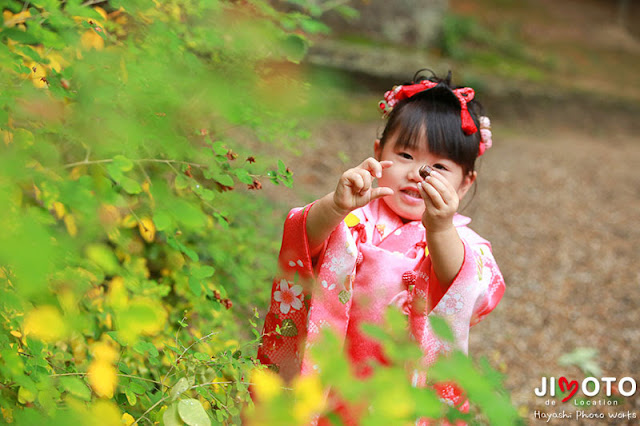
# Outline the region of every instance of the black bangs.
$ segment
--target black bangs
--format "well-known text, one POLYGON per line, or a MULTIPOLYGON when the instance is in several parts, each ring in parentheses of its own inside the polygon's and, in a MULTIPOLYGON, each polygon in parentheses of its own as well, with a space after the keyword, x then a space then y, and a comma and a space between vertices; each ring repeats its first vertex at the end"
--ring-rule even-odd
MULTIPOLYGON (((428 148, 429 152, 449 159, 460 165, 467 174, 474 170, 480 139, 480 132, 469 135, 465 135, 461 128, 460 103, 451 90, 444 83, 433 88, 426 90, 400 102, 395 106, 390 115, 381 139, 382 147, 392 136, 397 147, 413 149, 428 148), (422 145, 426 138, 427 146, 422 145)), ((479 124, 477 116, 469 104, 472 117, 479 129, 479 124)))

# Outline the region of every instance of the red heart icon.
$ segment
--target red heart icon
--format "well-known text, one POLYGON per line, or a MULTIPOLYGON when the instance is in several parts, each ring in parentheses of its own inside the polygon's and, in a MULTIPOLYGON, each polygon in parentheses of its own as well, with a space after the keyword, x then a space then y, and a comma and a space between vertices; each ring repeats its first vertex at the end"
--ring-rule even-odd
POLYGON ((577 391, 579 386, 577 380, 573 380, 570 382, 564 377, 560 377, 558 381, 559 386, 562 392, 569 391, 569 395, 565 397, 561 402, 565 402, 569 400, 577 391))

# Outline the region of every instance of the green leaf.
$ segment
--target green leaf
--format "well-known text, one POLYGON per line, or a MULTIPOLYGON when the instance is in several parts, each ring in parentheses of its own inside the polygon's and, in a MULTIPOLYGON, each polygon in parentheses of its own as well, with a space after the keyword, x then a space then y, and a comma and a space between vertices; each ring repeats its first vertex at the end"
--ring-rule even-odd
POLYGON ((84 381, 77 377, 60 377, 60 383, 63 389, 68 392, 72 395, 82 400, 86 401, 90 401, 92 396, 91 391, 84 381))
POLYGON ((107 246, 103 244, 90 244, 85 251, 87 258, 92 261, 97 265, 108 275, 116 275, 120 268, 118 260, 112 250, 107 246))
POLYGON ((129 389, 130 387, 131 391, 138 395, 142 395, 146 393, 146 388, 140 384, 135 381, 135 379, 132 379, 131 383, 129 385, 129 389))
POLYGON ((218 155, 226 155, 226 154, 228 150, 225 146, 223 142, 219 141, 212 143, 212 145, 213 151, 218 155))
POLYGON ((182 174, 177 174, 174 183, 176 189, 181 190, 182 190, 189 187, 190 183, 190 179, 186 176, 182 174))
POLYGON ((163 231, 167 230, 171 227, 172 223, 172 219, 169 213, 165 211, 161 210, 154 211, 153 221, 158 231, 163 231))
POLYGON ((175 401, 180 395, 189 389, 189 383, 186 377, 181 377, 171 389, 170 391, 170 395, 171 401, 175 401))
POLYGON ((191 271, 191 275, 196 278, 199 279, 203 279, 211 277, 214 274, 215 270, 213 267, 206 265, 202 265, 204 266, 192 266, 191 271))
POLYGON ((3 40, 9 38, 20 43, 27 45, 34 45, 39 43, 42 41, 37 38, 30 32, 23 31, 16 28, 4 28, 0 33, 0 39, 3 40))
POLYGON ((131 171, 134 165, 133 161, 121 155, 116 155, 113 159, 112 164, 124 172, 131 171))
POLYGON ((210 420, 200 402, 195 399, 183 399, 178 404, 178 412, 182 420, 187 424, 191 426, 207 426, 211 424, 210 420))
POLYGON ((202 286, 200 280, 194 277, 194 276, 190 276, 192 277, 189 277, 189 287, 195 296, 199 297, 202 293, 202 286))
POLYGON ((119 183, 126 192, 133 195, 138 194, 142 192, 142 188, 140 184, 135 180, 127 177, 122 177, 119 183))
POLYGON ((180 418, 178 412, 178 407, 177 403, 172 403, 163 414, 162 420, 165 426, 183 426, 183 423, 180 418))
POLYGON ((433 315, 428 317, 430 322, 431 327, 436 335, 442 339, 446 341, 450 342, 454 341, 454 336, 453 332, 448 324, 444 318, 433 315))
POLYGON ((307 52, 308 48, 308 43, 303 37, 294 34, 290 34, 283 40, 282 44, 285 56, 291 61, 295 63, 299 62, 303 59, 307 52))
POLYGON ((286 166, 282 160, 278 160, 278 172, 281 174, 286 174, 286 166))
POLYGON ((110 163, 105 166, 105 167, 110 176, 114 181, 119 182, 124 176, 122 169, 115 164, 114 163, 110 163))
POLYGON ((249 174, 249 172, 245 169, 241 168, 235 170, 235 173, 239 181, 241 182, 249 185, 253 183, 253 179, 249 174))
POLYGON ((135 406, 137 402, 137 397, 135 393, 129 388, 127 388, 129 387, 125 388, 125 395, 130 406, 135 406))
POLYGON ((199 352, 195 352, 194 354, 194 358, 201 361, 210 361, 210 357, 206 354, 199 352))
POLYGON ((234 182, 232 177, 228 175, 222 174, 217 174, 212 178, 221 184, 225 186, 233 187, 234 186, 234 182))

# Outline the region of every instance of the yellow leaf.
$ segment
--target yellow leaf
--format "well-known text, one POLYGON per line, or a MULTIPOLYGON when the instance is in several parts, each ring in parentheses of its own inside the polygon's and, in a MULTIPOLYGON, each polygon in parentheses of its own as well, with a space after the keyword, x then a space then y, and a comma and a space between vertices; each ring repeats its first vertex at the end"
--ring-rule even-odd
POLYGON ((13 13, 8 10, 3 10, 4 27, 10 28, 20 23, 24 23, 31 15, 29 10, 22 12, 20 12, 14 15, 13 13))
POLYGON ((92 345, 91 350, 92 355, 96 360, 108 363, 112 363, 116 361, 118 357, 118 351, 109 344, 105 342, 98 342, 92 345))
POLYGON ((102 8, 97 6, 93 8, 96 12, 97 12, 106 20, 108 19, 106 11, 102 8))
POLYGON ((73 180, 77 180, 81 177, 84 176, 86 169, 84 166, 79 166, 73 168, 70 173, 70 178, 73 180))
POLYGON ((295 380, 293 385, 294 389, 295 403, 293 410, 294 417, 301 424, 308 423, 312 415, 321 411, 325 401, 323 389, 317 374, 311 376, 299 377, 295 380))
POLYGON ((111 281, 109 285, 109 291, 107 295, 107 304, 113 308, 117 310, 125 308, 128 302, 128 296, 127 291, 124 284, 124 279, 119 276, 115 276, 111 281))
POLYGON ((102 426, 122 426, 121 419, 121 413, 117 406, 113 402, 104 400, 96 400, 90 408, 91 417, 94 421, 93 422, 89 421, 88 423, 99 424, 102 426))
POLYGON ((49 342, 54 342, 64 337, 67 333, 67 327, 62 317, 57 309, 51 306, 43 306, 31 310, 26 316, 24 323, 24 334, 33 336, 42 340, 49 342))
POLYGON ((6 423, 9 424, 13 423, 14 420, 13 415, 13 410, 10 408, 4 409, 6 408, 0 407, 0 410, 2 414, 2 416, 6 423))
POLYGON ((22 337, 22 333, 20 333, 20 332, 16 330, 12 330, 11 332, 10 330, 10 334, 15 337, 20 339, 22 337))
POLYGON ((89 383, 96 394, 101 397, 112 398, 114 394, 117 383, 117 375, 116 370, 112 364, 103 360, 95 359, 90 365, 88 369, 88 379, 89 383))
POLYGON ((155 237, 156 229, 154 224, 150 218, 142 218, 139 223, 138 228, 139 226, 139 231, 143 239, 148 242, 152 242, 155 237))
POLYGON ((52 53, 46 56, 46 57, 49 61, 48 67, 54 70, 59 73, 67 62, 60 54, 56 53, 52 53))
POLYGON ((0 130, 0 135, 2 135, 2 139, 7 147, 13 140, 13 135, 11 132, 4 130, 0 130))
POLYGON ((18 402, 22 404, 24 404, 31 403, 35 401, 36 396, 34 393, 27 389, 21 386, 18 391, 18 402))
POLYGON ((121 226, 125 228, 132 228, 138 225, 137 221, 133 215, 130 214, 125 216, 122 220, 121 226))
POLYGON ((66 210, 64 205, 58 201, 57 201, 53 203, 52 207, 56 218, 59 219, 63 218, 65 216, 66 210))
POLYGON ((110 330, 113 329, 112 318, 111 314, 109 313, 108 313, 105 318, 104 323, 105 327, 110 330))
POLYGON ((254 385, 256 394, 260 401, 264 401, 266 402, 272 399, 282 393, 282 389, 283 383, 281 378, 277 374, 265 369, 255 369, 251 376, 251 381, 254 385))
POLYGON ((74 359, 74 362, 77 366, 86 360, 87 346, 85 340, 81 338, 76 335, 71 341, 71 347, 74 359))
POLYGON ((29 77, 36 88, 41 88, 47 87, 47 83, 43 80, 47 75, 45 66, 32 61, 27 63, 27 65, 31 70, 29 77))
POLYGON ((135 420, 133 416, 132 416, 128 413, 124 413, 121 418, 121 424, 126 426, 130 426, 134 424, 135 422, 135 420))
POLYGON ((81 37, 81 44, 84 49, 88 50, 92 49, 101 50, 104 48, 104 41, 102 37, 96 33, 95 29, 88 29, 81 37))
POLYGON ((77 236, 78 231, 74 216, 70 214, 64 216, 64 223, 68 232, 70 236, 74 237, 77 236))

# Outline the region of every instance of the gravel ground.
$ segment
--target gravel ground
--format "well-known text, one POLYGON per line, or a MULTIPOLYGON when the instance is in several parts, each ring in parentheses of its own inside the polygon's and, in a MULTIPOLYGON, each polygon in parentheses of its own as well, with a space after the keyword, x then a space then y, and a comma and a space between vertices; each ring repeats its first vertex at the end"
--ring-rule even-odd
MULTIPOLYGON (((613 407, 602 406, 576 407, 557 398, 556 407, 545 406, 546 398, 534 396, 543 376, 581 380, 586 376, 577 366, 560 366, 559 357, 580 348, 594 348, 598 353, 594 360, 602 371, 601 376, 631 377, 640 383, 640 255, 640 134, 636 118, 640 108, 620 109, 603 120, 598 109, 589 113, 554 103, 550 105, 535 105, 528 111, 502 104, 492 119, 494 130, 494 147, 478 162, 478 192, 462 213, 473 217, 471 227, 492 242, 494 254, 506 279, 507 290, 498 308, 471 331, 470 352, 474 357, 486 356, 494 367, 505 374, 505 385, 522 416, 531 424, 540 424, 547 419, 535 419, 535 410, 546 413, 572 413, 572 420, 552 420, 550 424, 640 424, 640 391, 613 407), (576 420, 576 409, 587 413, 632 412, 637 420, 576 420)), ((362 123, 330 122, 318 127, 313 136, 314 143, 303 149, 302 156, 292 161, 296 185, 292 191, 267 191, 288 207, 308 202, 333 190, 340 174, 371 154, 374 137, 381 131, 382 121, 362 123)), ((602 392, 594 401, 605 399, 602 392)))

